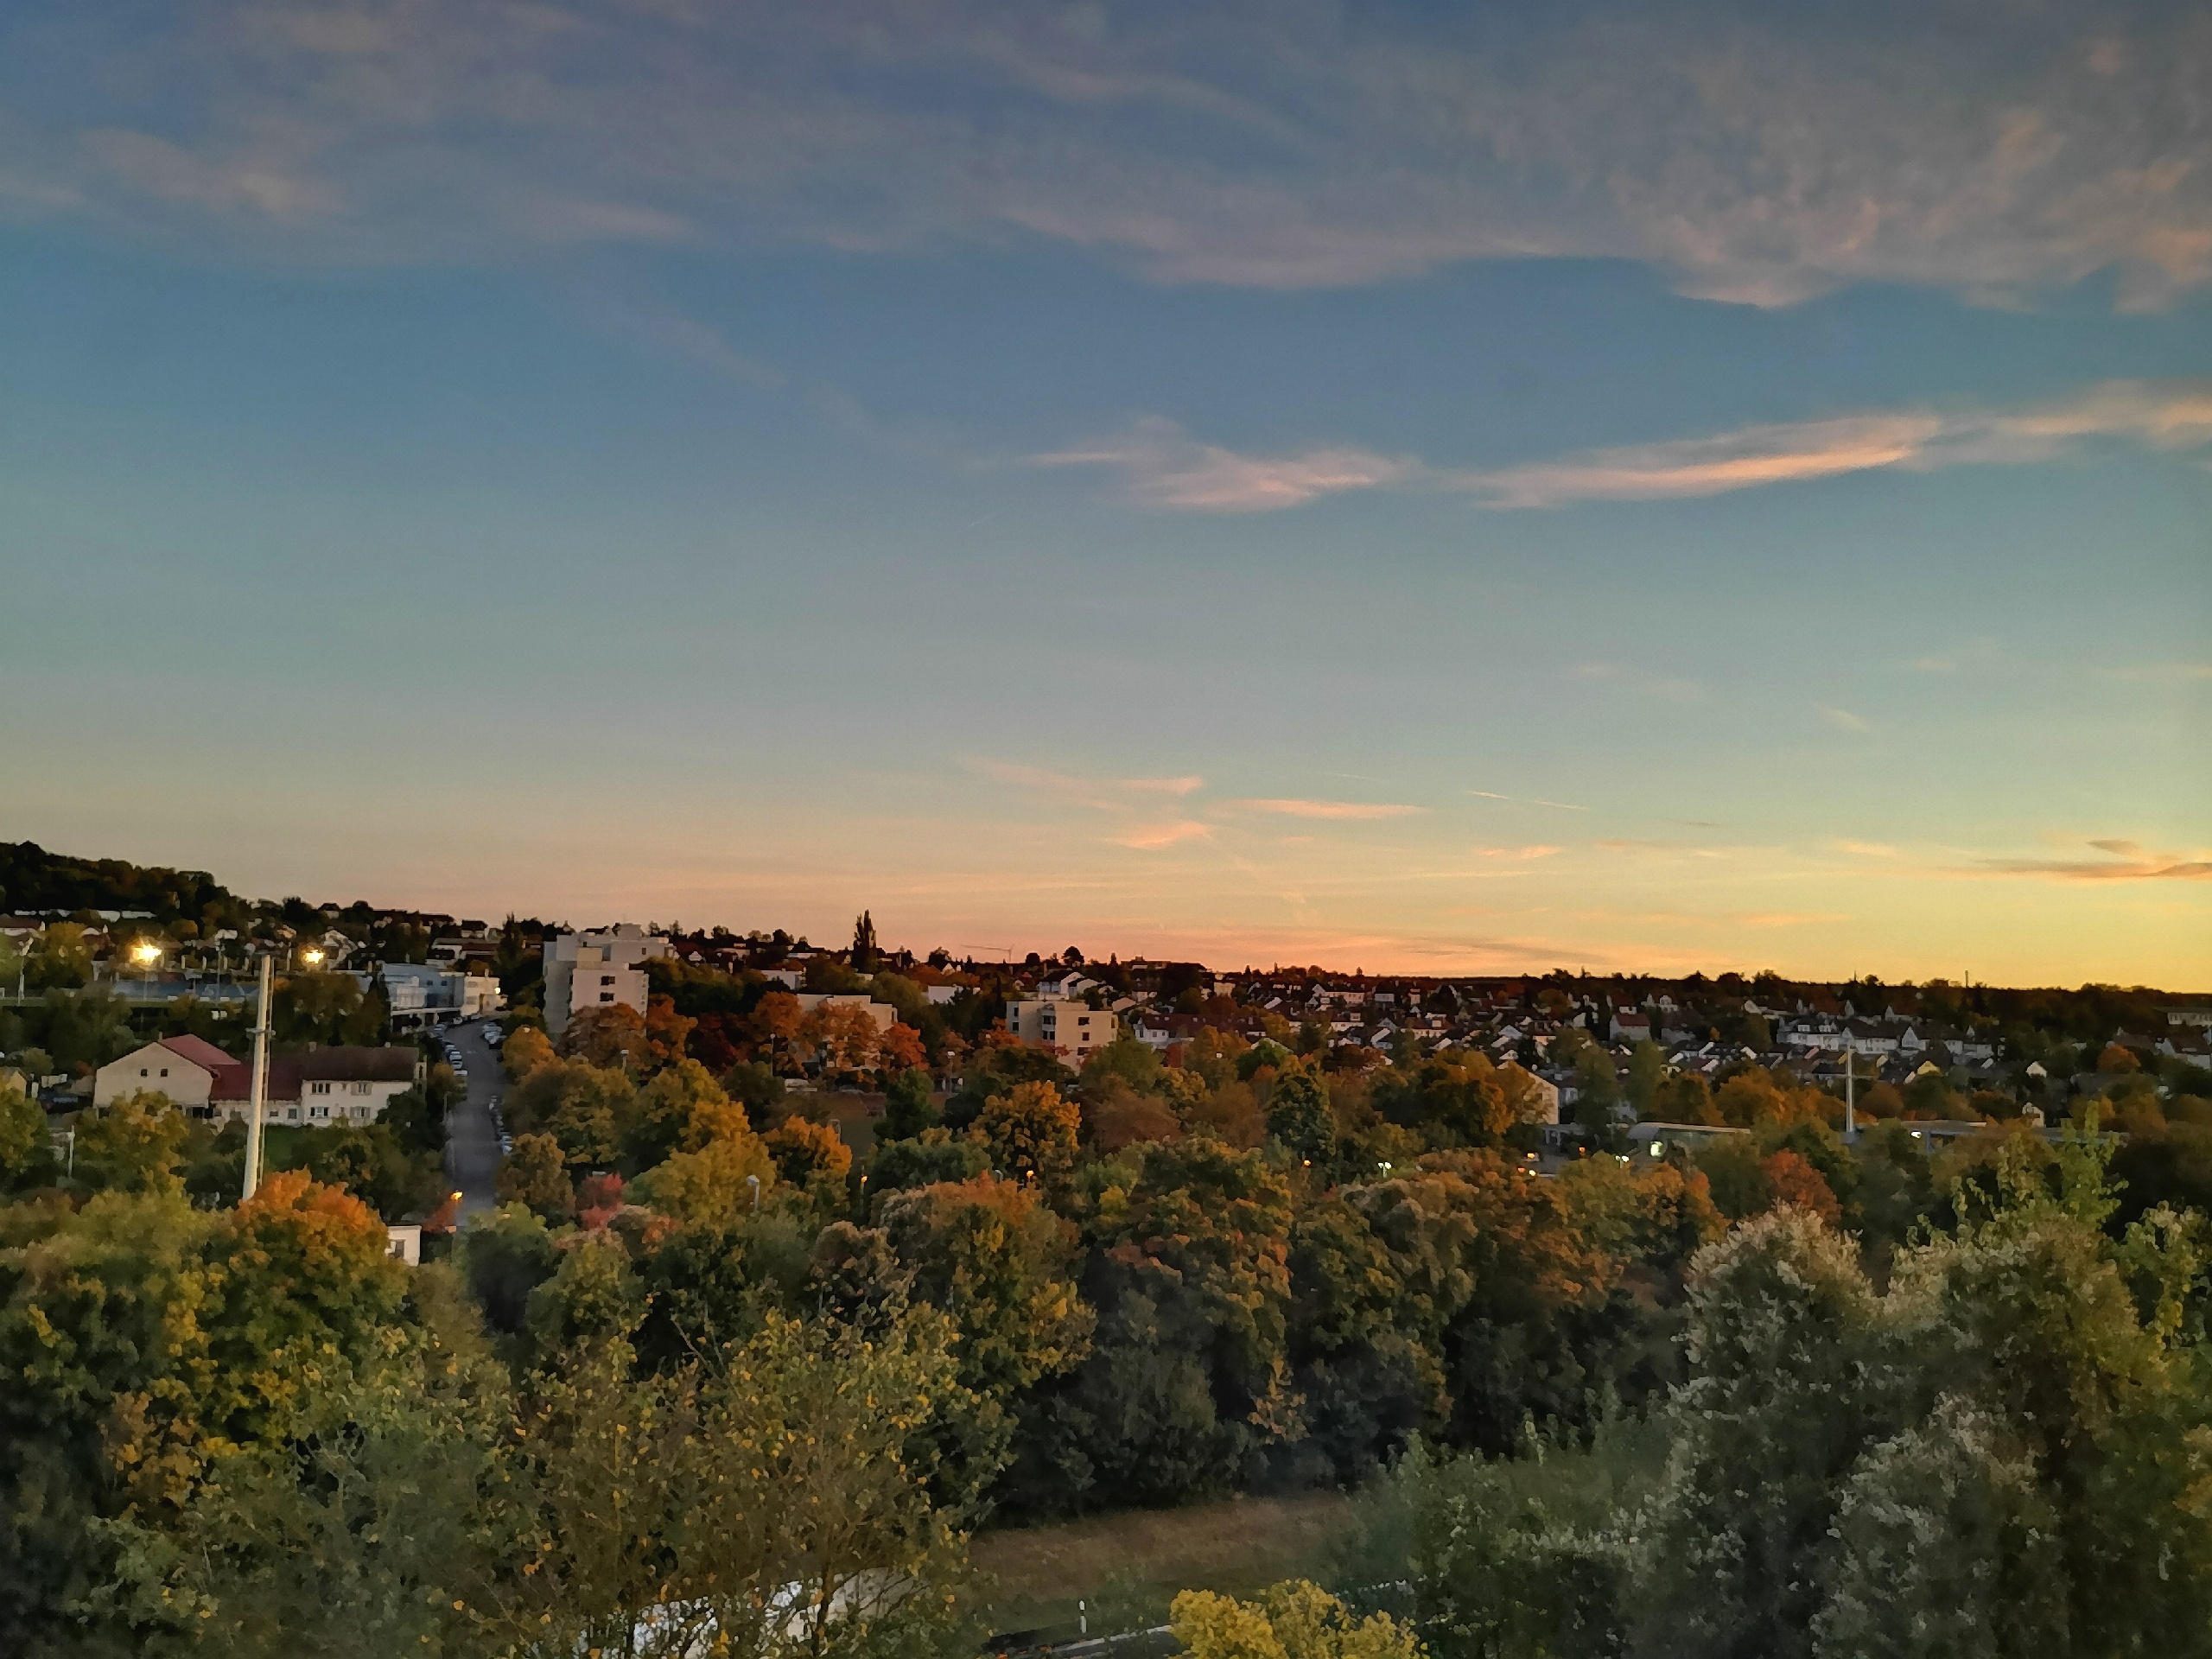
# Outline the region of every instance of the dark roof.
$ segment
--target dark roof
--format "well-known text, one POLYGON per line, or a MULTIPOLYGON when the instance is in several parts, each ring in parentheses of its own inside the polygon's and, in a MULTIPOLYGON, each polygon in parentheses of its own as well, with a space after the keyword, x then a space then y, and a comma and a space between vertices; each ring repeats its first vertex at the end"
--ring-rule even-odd
POLYGON ((418 1052, 411 1047, 334 1046, 315 1049, 292 1058, 299 1067, 298 1077, 308 1081, 393 1081, 410 1084, 415 1078, 418 1052))
MULTIPOLYGON (((270 1103, 297 1103, 301 1097, 301 1074, 298 1056, 274 1056, 270 1058, 264 1099, 270 1103)), ((210 1090, 211 1102, 230 1103, 251 1101, 251 1067, 249 1063, 233 1062, 217 1073, 210 1090)))
MULTIPOLYGON (((302 1099, 303 1083, 309 1081, 382 1081, 410 1083, 414 1080, 416 1051, 408 1047, 370 1047, 337 1046, 296 1053, 270 1056, 264 1099, 271 1103, 296 1103, 302 1099)), ((211 1087, 211 1101, 225 1103, 248 1101, 251 1097, 251 1065, 227 1061, 211 1087)))

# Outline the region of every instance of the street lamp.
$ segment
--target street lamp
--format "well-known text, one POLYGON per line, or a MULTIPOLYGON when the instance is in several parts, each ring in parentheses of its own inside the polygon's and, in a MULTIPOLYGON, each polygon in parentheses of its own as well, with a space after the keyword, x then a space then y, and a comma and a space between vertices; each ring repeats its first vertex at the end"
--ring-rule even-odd
POLYGON ((309 948, 302 952, 302 959, 311 969, 319 965, 324 958, 324 953, 320 948, 309 948))
POLYGON ((149 1000, 152 998, 154 970, 162 954, 161 946, 150 941, 142 941, 134 947, 132 954, 141 966, 146 983, 145 997, 149 1000))

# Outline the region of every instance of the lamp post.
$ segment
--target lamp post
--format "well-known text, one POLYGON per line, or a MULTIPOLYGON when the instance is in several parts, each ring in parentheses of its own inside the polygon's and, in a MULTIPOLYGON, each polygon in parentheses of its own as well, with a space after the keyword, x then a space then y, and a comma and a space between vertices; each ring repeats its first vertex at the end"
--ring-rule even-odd
POLYGON ((152 941, 142 941, 134 947, 132 954, 141 966, 146 985, 145 1000, 152 1000, 154 970, 162 954, 162 948, 152 941))

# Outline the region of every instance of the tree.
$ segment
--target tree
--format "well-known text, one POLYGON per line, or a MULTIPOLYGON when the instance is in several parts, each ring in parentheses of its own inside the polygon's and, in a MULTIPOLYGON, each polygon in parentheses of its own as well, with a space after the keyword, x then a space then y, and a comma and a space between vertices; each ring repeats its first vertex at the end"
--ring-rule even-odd
POLYGON ((876 1069, 883 1034, 868 1008, 852 1004, 823 1003, 808 1015, 801 1028, 802 1039, 811 1045, 819 1057, 824 1075, 850 1080, 876 1069))
POLYGON ((864 974, 873 973, 876 969, 879 953, 876 933, 870 913, 865 910, 855 921, 854 940, 850 954, 850 965, 855 971, 864 974))
POLYGON ((912 1295, 944 1311, 961 1334, 959 1361, 962 1378, 978 1393, 1002 1399, 1075 1365, 1086 1353, 1096 1318, 1072 1281, 1077 1242, 1073 1230, 1019 1184, 987 1176, 957 1184, 932 1185, 893 1194, 882 1207, 882 1226, 901 1263, 912 1274, 912 1295))
POLYGON ((1008 1093, 987 1099, 971 1132, 988 1149, 996 1168, 1016 1180, 1034 1179, 1052 1189, 1064 1183, 1073 1169, 1080 1126, 1080 1111, 1048 1081, 1017 1084, 1008 1093))
POLYGON ((538 1653, 627 1652, 642 1627, 658 1653, 721 1652, 755 1659, 772 1654, 938 1650, 951 1605, 942 1588, 955 1580, 976 1495, 1004 1455, 977 1398, 957 1379, 951 1332, 939 1314, 918 1309, 867 1335, 836 1322, 767 1317, 751 1338, 712 1347, 668 1374, 633 1378, 623 1346, 607 1344, 535 1391, 514 1435, 513 1484, 525 1497, 537 1548, 516 1553, 537 1568, 505 1579, 498 1607, 501 1625, 538 1653))
POLYGON ((755 1040, 767 1051, 769 1065, 774 1069, 779 1061, 788 1065, 793 1044, 799 1039, 804 1018, 795 995, 778 990, 765 995, 752 1014, 755 1040))
POLYGON ((160 1655, 212 1650, 244 1659, 278 1659, 306 1650, 341 1659, 375 1659, 401 1652, 462 1654, 480 1650, 486 1613, 518 1518, 509 1506, 486 1495, 499 1491, 512 1408, 497 1369, 430 1339, 413 1344, 388 1381, 345 1380, 311 1403, 298 1442, 251 1444, 219 1461, 166 1528, 136 1516, 116 1525, 127 1544, 118 1580, 98 1592, 92 1605, 121 1616, 134 1651, 160 1655))
POLYGON ((552 1043, 542 1028, 531 1024, 517 1027, 502 1044, 500 1058, 507 1077, 512 1081, 518 1082, 525 1078, 538 1066, 556 1058, 552 1043))
POLYGON ((1413 1629, 1381 1612, 1357 1620, 1344 1604, 1309 1581, 1278 1583, 1255 1604, 1205 1591, 1184 1591, 1176 1596, 1170 1611, 1170 1629, 1189 1659, 1422 1659, 1423 1649, 1413 1629))
POLYGON ((56 1174, 45 1112, 36 1101, 22 1090, 0 1085, 0 1191, 12 1191, 48 1180, 56 1174))
POLYGON ((1257 1153, 1237 1153, 1201 1138, 1145 1146, 1126 1192, 1089 1219, 1091 1255, 1084 1287, 1100 1319, 1091 1352, 1072 1381, 1067 1423, 1107 1502, 1163 1503, 1224 1488, 1262 1447, 1296 1437, 1300 1428, 1286 1365, 1291 1201, 1288 1182, 1257 1153))
POLYGON ((550 1222, 569 1220, 574 1214, 575 1193, 562 1146, 552 1135, 527 1133, 513 1136, 512 1151, 503 1158, 495 1174, 495 1192, 502 1204, 522 1205, 550 1222))
POLYGON ((1661 1085, 1668 1077, 1666 1050, 1647 1038, 1635 1044, 1630 1054, 1625 1097, 1641 1120, 1654 1117, 1661 1085))
POLYGON ((1298 1156, 1314 1161, 1326 1160, 1333 1153, 1336 1142, 1336 1123, 1325 1084, 1302 1067, 1284 1071, 1276 1079, 1268 1101, 1267 1121, 1268 1134, 1298 1156))
POLYGON ((613 1168, 621 1159, 626 1139, 636 1127, 638 1093, 623 1071, 570 1059, 549 1062, 534 1069, 507 1096, 507 1113, 518 1133, 546 1135, 556 1141, 569 1167, 579 1170, 613 1168))
MULTIPOLYGON (((779 1179, 778 1164, 770 1146, 748 1130, 717 1136, 694 1148, 678 1151, 640 1176, 629 1191, 634 1201, 682 1221, 721 1225, 733 1224, 753 1207, 756 1189, 764 1195, 779 1179)), ((815 1169, 809 1162, 807 1179, 817 1179, 828 1171, 815 1169)), ((800 1166, 799 1158, 789 1157, 793 1168, 800 1166)))
POLYGON ((690 1037, 699 1022, 677 1012, 674 1001, 668 996, 650 996, 644 1020, 644 1032, 651 1063, 664 1067, 687 1055, 690 1037))
POLYGON ((852 1161, 852 1152, 833 1128, 793 1116, 761 1139, 780 1179, 796 1189, 825 1197, 829 1190, 842 1193, 842 1185, 852 1161))
POLYGON ((942 1116, 934 1100, 932 1078, 926 1070, 912 1066, 894 1075, 887 1086, 884 1116, 879 1128, 880 1140, 910 1139, 940 1123, 942 1116))
POLYGON ((626 1004, 617 1003, 575 1014, 563 1029, 555 1048, 560 1057, 598 1067, 620 1069, 632 1074, 645 1070, 653 1052, 643 1016, 626 1004))
POLYGON ((903 1023, 895 1023, 881 1033, 878 1046, 877 1066, 886 1072, 898 1072, 925 1066, 928 1057, 920 1033, 912 1027, 903 1023))
POLYGON ((165 1095, 141 1090, 118 1098, 104 1109, 78 1116, 74 1160, 75 1179, 88 1188, 127 1192, 155 1192, 180 1191, 179 1171, 191 1127, 190 1121, 165 1095))

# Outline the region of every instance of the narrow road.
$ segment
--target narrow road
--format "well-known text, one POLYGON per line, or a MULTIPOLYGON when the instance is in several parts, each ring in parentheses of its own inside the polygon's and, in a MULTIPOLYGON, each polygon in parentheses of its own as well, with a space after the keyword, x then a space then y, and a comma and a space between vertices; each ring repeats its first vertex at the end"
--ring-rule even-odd
POLYGON ((438 1034, 460 1051, 467 1075, 466 1098, 448 1109, 446 1165, 454 1186, 463 1193, 462 1219, 489 1213, 497 1205, 493 1179, 500 1160, 498 1135, 491 1113, 492 1103, 504 1090, 505 1079, 497 1052, 481 1036, 481 1020, 442 1027, 438 1034))

